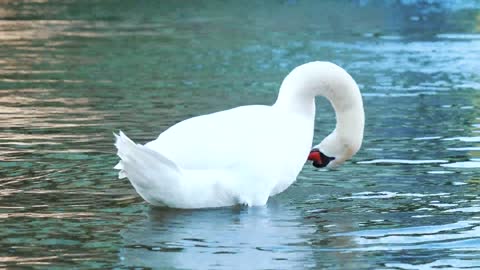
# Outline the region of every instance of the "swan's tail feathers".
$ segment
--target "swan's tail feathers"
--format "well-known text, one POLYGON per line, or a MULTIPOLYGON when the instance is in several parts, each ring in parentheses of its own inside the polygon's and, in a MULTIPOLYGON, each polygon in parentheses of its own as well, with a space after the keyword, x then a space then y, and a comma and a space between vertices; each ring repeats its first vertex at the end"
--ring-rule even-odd
MULTIPOLYGON (((118 174, 118 178, 121 179, 125 178, 126 176, 126 175, 123 170, 123 168, 122 161, 119 161, 114 167, 114 169, 119 170, 120 170, 118 174)), ((117 136, 116 133, 115 136, 117 136)))
POLYGON ((165 203, 159 198, 165 198, 177 193, 180 186, 181 174, 180 170, 176 164, 161 154, 140 144, 135 143, 127 137, 124 133, 120 131, 119 135, 114 134, 116 139, 115 145, 118 150, 117 154, 121 160, 114 168, 120 170, 119 174, 119 178, 128 178, 138 193, 147 201, 156 205, 164 205, 165 203))

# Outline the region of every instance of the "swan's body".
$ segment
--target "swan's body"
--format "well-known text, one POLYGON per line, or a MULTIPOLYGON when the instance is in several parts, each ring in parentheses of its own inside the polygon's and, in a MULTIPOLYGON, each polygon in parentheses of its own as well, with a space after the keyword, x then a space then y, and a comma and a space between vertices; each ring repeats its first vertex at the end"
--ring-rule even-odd
POLYGON ((322 153, 335 158, 330 165, 336 166, 352 155, 359 149, 363 134, 363 106, 359 90, 353 79, 341 68, 333 64, 325 62, 312 62, 296 68, 284 79, 276 103, 271 106, 255 105, 238 107, 233 109, 187 119, 169 128, 156 139, 143 146, 134 143, 122 133, 117 137, 116 144, 121 161, 115 168, 120 169, 119 177, 128 177, 138 193, 151 204, 179 208, 196 208, 228 206, 237 204, 264 205, 270 196, 280 193, 293 183, 303 166, 311 148, 313 135, 315 107, 314 98, 318 95, 323 95, 329 99, 336 111, 337 127, 319 146, 322 153))

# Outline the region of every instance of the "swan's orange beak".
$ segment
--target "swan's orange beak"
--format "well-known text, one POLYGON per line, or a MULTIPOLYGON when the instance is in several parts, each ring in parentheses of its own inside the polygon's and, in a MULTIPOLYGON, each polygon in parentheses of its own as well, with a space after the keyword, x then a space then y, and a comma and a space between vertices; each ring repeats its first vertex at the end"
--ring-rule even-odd
POLYGON ((307 159, 312 161, 321 163, 322 162, 321 159, 321 155, 319 150, 317 149, 312 149, 308 157, 309 158, 307 159))
POLYGON ((326 167, 329 163, 331 161, 335 159, 334 157, 329 157, 318 150, 320 149, 315 148, 313 149, 312 149, 307 159, 313 161, 312 165, 317 168, 321 168, 326 167))

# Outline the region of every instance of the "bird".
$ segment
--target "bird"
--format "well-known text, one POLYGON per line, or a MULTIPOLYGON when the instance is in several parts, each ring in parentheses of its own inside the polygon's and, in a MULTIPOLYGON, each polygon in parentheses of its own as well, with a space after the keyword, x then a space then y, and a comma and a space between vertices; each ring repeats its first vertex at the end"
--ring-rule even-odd
POLYGON ((248 105, 194 117, 181 121, 165 130, 154 140, 143 145, 135 143, 121 131, 115 135, 115 144, 120 161, 114 168, 119 170, 119 178, 128 178, 137 193, 147 202, 155 206, 186 209, 211 208, 224 207, 237 205, 260 206, 266 205, 269 198, 286 190, 296 179, 308 159, 313 162, 314 167, 336 168, 350 158, 360 149, 363 138, 365 118, 362 97, 357 83, 344 69, 333 63, 326 61, 314 61, 297 66, 282 81, 276 101, 271 105, 248 105), (335 112, 336 122, 335 129, 319 144, 312 148, 315 119, 315 96, 322 96, 329 100, 335 112))

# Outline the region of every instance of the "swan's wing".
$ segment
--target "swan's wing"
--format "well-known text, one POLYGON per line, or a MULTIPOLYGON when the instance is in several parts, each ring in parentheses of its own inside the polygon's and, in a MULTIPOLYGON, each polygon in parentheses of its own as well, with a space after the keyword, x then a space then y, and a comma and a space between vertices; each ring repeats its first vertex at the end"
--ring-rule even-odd
POLYGON ((155 140, 146 144, 147 147, 159 152, 168 157, 181 167, 187 169, 210 169, 227 168, 243 162, 261 162, 263 153, 257 153, 259 148, 264 152, 274 147, 279 136, 274 134, 274 130, 278 130, 278 124, 274 117, 270 106, 255 105, 239 107, 229 110, 187 119, 171 127, 164 132, 155 140))
POLYGON ((296 178, 308 156, 313 138, 313 121, 302 116, 289 114, 276 110, 269 106, 246 106, 189 119, 175 125, 164 132, 154 141, 150 142, 145 146, 160 153, 171 160, 181 168, 195 172, 194 180, 199 180, 196 170, 201 171, 213 170, 229 172, 231 177, 225 177, 221 182, 232 190, 242 191, 243 195, 253 192, 252 197, 265 199, 269 196, 285 190, 296 178), (258 194, 262 190, 267 193, 258 194))

